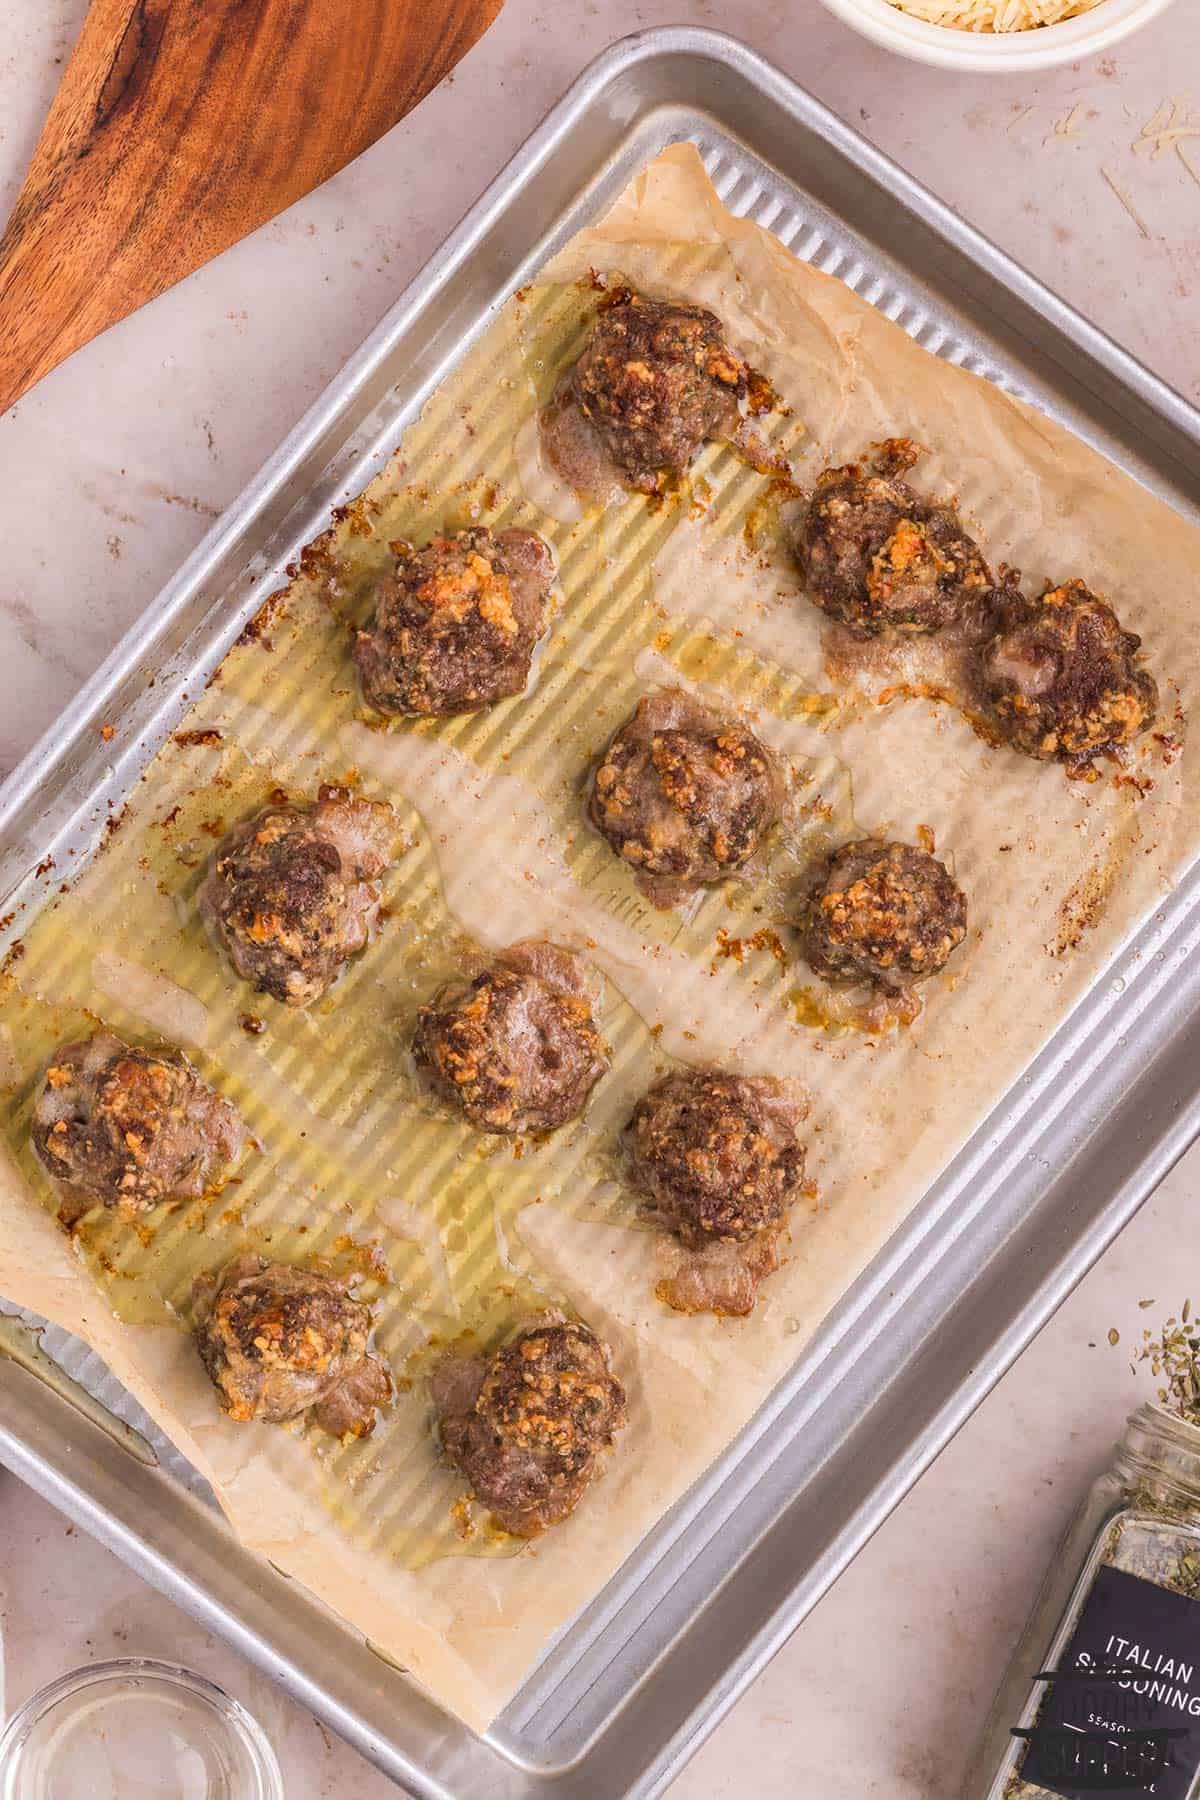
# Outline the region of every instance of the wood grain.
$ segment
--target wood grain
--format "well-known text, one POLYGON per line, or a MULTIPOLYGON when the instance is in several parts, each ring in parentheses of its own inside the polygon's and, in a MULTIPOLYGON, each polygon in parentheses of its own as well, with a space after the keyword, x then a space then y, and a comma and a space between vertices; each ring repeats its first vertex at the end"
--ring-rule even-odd
POLYGON ((503 0, 93 0, 0 245, 0 412, 66 356, 324 181, 399 121, 458 61, 498 14, 503 0))

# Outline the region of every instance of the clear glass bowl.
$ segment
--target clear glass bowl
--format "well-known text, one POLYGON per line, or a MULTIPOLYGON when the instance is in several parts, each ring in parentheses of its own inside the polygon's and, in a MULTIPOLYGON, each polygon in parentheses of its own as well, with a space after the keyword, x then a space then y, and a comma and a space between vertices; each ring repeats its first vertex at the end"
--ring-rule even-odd
POLYGON ((235 1700, 201 1676, 173 1664, 126 1657, 70 1671, 35 1694, 11 1717, 0 1736, 0 1800, 285 1800, 282 1779, 273 1749, 255 1719, 235 1700))

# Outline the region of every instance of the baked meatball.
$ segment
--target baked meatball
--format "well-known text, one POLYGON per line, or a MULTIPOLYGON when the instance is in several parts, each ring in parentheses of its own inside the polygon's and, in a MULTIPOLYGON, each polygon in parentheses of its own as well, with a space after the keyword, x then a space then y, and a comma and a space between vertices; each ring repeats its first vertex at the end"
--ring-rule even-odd
POLYGON ((380 895, 372 880, 387 866, 395 836, 395 819, 391 806, 354 798, 344 789, 322 785, 315 806, 280 803, 233 829, 220 844, 201 899, 240 977, 289 1006, 303 1007, 324 993, 347 960, 365 948, 379 911, 380 895))
POLYGON ((163 1201, 195 1198, 216 1182, 241 1154, 248 1134, 234 1108, 205 1084, 180 1052, 158 1054, 128 1045, 111 1033, 103 1032, 60 1048, 48 1068, 33 1108, 32 1138, 43 1166, 67 1194, 76 1217, 98 1202, 127 1217, 148 1211, 163 1201))
POLYGON ((870 982, 874 987, 896 992, 941 969, 966 935, 967 899, 944 865, 927 851, 909 845, 865 839, 842 846, 817 869, 798 925, 804 957, 817 973, 833 981, 870 982))
POLYGON ((744 1077, 713 1070, 686 1069, 668 1074, 653 1085, 636 1106, 624 1135, 629 1180, 652 1216, 672 1230, 687 1247, 697 1249, 716 1240, 747 1240, 780 1226, 804 1173, 805 1153, 796 1130, 805 1110, 779 1082, 769 1077, 744 1077))
POLYGON ((822 610, 863 636, 886 632, 923 633, 940 630, 957 620, 972 601, 981 601, 992 592, 992 577, 979 550, 948 504, 924 502, 900 477, 922 454, 909 440, 893 439, 876 446, 865 461, 823 471, 796 532, 796 555, 809 595, 822 610))
POLYGON ((1047 589, 1038 600, 1030 600, 1011 588, 1006 590, 997 631, 980 652, 980 674, 984 694, 1002 733, 1015 748, 1034 758, 1063 761, 1073 773, 1092 776, 1094 759, 1125 746, 1153 722, 1158 705, 1154 679, 1135 662, 1141 639, 1123 630, 1112 608, 1078 579, 1047 589))
POLYGON ((435 1373, 433 1388, 441 1445, 448 1460, 465 1476, 477 1498, 504 1530, 528 1539, 566 1518, 575 1508, 626 1417, 625 1393, 611 1372, 608 1350, 585 1324, 551 1321, 534 1324, 487 1358, 448 1358, 435 1373))
POLYGON ((580 1114, 593 1086, 608 1066, 608 1052, 595 1027, 581 963, 570 953, 541 941, 512 946, 472 979, 445 987, 419 1014, 413 1046, 416 1063, 437 1094, 481 1131, 509 1135, 552 1131, 580 1114))
POLYGON ((699 702, 681 690, 669 689, 643 697, 631 718, 612 739, 591 781, 588 815, 618 855, 631 866, 645 892, 659 905, 673 905, 701 886, 714 884, 744 868, 781 812, 782 786, 774 758, 749 728, 736 719, 699 702))
POLYGON ((546 626, 550 594, 556 574, 552 553, 541 537, 517 528, 496 534, 484 527, 473 527, 455 535, 435 538, 421 550, 398 543, 396 569, 378 584, 374 622, 357 636, 354 653, 366 701, 384 715, 443 716, 471 713, 523 692, 528 682, 534 649, 546 626))
POLYGON ((388 1399, 392 1386, 385 1366, 367 1350, 373 1315, 367 1305, 351 1296, 341 1281, 306 1268, 277 1263, 252 1254, 238 1257, 217 1276, 200 1277, 194 1288, 196 1346, 224 1409, 234 1421, 283 1422, 311 1410, 316 1424, 338 1437, 370 1435, 376 1422, 376 1410, 388 1399))
POLYGON ((704 308, 683 302, 652 300, 622 288, 602 308, 581 356, 562 379, 543 420, 543 441, 550 462, 572 486, 595 493, 605 468, 622 486, 649 494, 659 493, 688 470, 705 441, 734 435, 749 391, 748 365, 727 345, 720 320, 704 308))

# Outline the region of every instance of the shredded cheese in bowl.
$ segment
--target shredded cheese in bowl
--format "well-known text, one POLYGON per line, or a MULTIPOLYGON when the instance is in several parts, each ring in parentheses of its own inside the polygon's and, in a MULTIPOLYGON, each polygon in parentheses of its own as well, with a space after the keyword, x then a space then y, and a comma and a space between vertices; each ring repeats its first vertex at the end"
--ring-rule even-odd
POLYGON ((897 9, 927 23, 981 33, 1000 33, 1017 32, 1057 23, 1083 14, 1102 4, 1104 0, 889 0, 897 9))

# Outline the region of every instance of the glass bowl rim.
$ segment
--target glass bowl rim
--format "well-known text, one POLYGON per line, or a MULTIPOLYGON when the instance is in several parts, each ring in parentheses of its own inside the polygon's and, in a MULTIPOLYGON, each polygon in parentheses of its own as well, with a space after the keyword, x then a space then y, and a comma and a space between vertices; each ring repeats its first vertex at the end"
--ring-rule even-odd
POLYGON ((31 1730, 70 1697, 89 1688, 123 1680, 131 1686, 139 1679, 188 1692, 218 1716, 249 1753, 259 1779, 261 1800, 285 1800, 282 1776, 274 1750, 258 1720, 241 1702, 202 1673, 163 1659, 137 1656, 106 1659, 67 1670, 34 1692, 0 1727, 0 1795, 9 1800, 11 1779, 21 1774, 20 1759, 31 1730))

